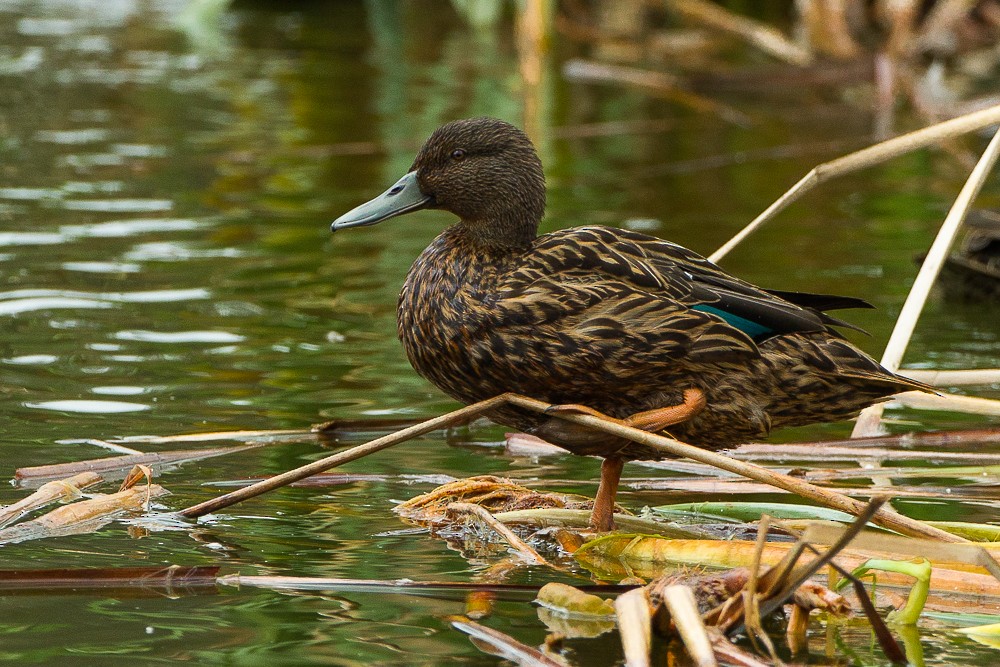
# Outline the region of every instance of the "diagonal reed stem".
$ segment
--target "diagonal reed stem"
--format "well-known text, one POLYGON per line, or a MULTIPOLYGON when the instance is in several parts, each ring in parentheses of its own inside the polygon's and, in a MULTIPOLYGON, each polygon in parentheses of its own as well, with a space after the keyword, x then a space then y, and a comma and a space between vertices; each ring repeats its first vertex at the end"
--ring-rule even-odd
POLYGON ((248 486, 181 510, 180 515, 189 518, 196 518, 306 478, 433 431, 465 423, 498 406, 505 402, 505 396, 498 396, 451 412, 332 455, 248 486))
MULTIPOLYGON (((898 369, 915 327, 925 304, 931 288, 938 275, 950 248, 972 204, 1000 154, 1000 129, 995 134, 961 190, 945 219, 914 281, 883 354, 881 364, 893 373, 898 369)), ((884 408, 883 404, 876 404, 865 409, 858 418, 851 437, 863 437, 878 434, 880 421, 884 408)))
POLYGON ((1000 123, 1000 104, 896 137, 822 164, 813 169, 732 238, 707 258, 717 263, 750 234, 813 188, 836 177, 875 165, 911 151, 926 147, 939 141, 1000 123))
MULTIPOLYGON (((796 478, 773 471, 758 465, 736 460, 716 452, 706 450, 660 435, 640 430, 588 414, 573 414, 555 410, 550 415, 654 448, 676 457, 685 457, 777 487, 835 509, 860 517, 868 505, 831 490, 813 485, 796 478)), ((899 514, 893 510, 883 507, 874 514, 873 522, 888 529, 910 536, 918 536, 948 542, 963 542, 967 540, 899 514)), ((545 414, 551 406, 538 400, 514 394, 506 394, 509 404, 545 414)))

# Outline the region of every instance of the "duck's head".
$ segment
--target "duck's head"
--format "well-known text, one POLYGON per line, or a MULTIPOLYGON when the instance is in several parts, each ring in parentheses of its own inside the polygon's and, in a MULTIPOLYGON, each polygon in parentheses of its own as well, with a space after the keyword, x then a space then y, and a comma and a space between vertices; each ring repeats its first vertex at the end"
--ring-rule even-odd
POLYGON ((339 217, 332 225, 332 231, 375 224, 387 219, 425 208, 443 209, 455 214, 473 239, 487 246, 510 248, 526 246, 534 239, 545 208, 545 184, 541 163, 531 142, 523 132, 509 123, 491 118, 475 118, 451 122, 437 129, 422 147, 408 173, 382 194, 339 217))

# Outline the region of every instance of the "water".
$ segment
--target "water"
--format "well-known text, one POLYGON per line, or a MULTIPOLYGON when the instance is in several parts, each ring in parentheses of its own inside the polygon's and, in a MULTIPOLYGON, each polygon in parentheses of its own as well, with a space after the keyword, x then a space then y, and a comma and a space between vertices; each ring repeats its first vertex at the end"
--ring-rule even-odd
MULTIPOLYGON (((391 2, 239 5, 197 15, 184 1, 51 2, 0 2, 0 355, 3 470, 106 455, 80 440, 232 429, 296 428, 334 417, 428 417, 456 406, 411 371, 395 339, 394 300, 408 265, 449 219, 431 212, 330 238, 329 221, 397 179, 428 132, 452 118, 489 113, 524 125, 519 65, 509 19, 472 28, 445 3, 391 2)), ((622 89, 565 83, 557 68, 572 47, 561 43, 549 60, 529 119, 547 169, 551 194, 546 230, 581 224, 620 224, 663 236, 708 254, 815 164, 868 142, 868 111, 829 92, 796 104, 718 94, 753 120, 747 128, 622 89), (592 135, 580 126, 617 121, 649 121, 640 132, 592 135)), ((117 664, 186 660, 200 664, 495 664, 441 618, 464 610, 461 596, 287 593, 224 589, 200 594, 113 596, 74 593, 2 597, 3 657, 34 664, 117 664)), ((172 523, 115 523, 94 534, 4 546, 4 568, 102 567, 217 564, 247 574, 468 581, 491 562, 467 559, 427 534, 407 534, 389 509, 431 486, 393 479, 317 489, 286 489, 235 507, 202 524, 172 523)), ((966 174, 949 157, 926 151, 821 187, 726 259, 727 268, 768 287, 861 295, 880 309, 849 316, 874 336, 854 339, 873 354, 882 349, 916 268, 912 258, 926 247, 966 174)), ((594 480, 598 463, 566 456, 536 461, 504 456, 502 428, 479 428, 445 438, 436 434, 351 465, 349 471, 385 474, 502 474, 521 479, 594 480)), ((1000 366, 995 311, 935 301, 924 315, 906 361, 928 369, 1000 366)), ((173 494, 162 505, 176 510, 227 489, 214 482, 280 472, 322 455, 314 443, 273 446, 189 465, 158 478, 173 494)), ((931 627, 922 629, 927 664, 991 664, 991 650, 931 627)), ((546 634, 532 606, 504 600, 486 623, 535 644, 546 634)), ((570 641, 578 665, 605 665, 621 658, 616 638, 570 641)), ((965 415, 892 413, 910 428, 980 427, 990 421, 965 415)), ((677 495, 625 489, 621 501, 632 508, 678 500, 677 495)), ((846 436, 850 425, 838 424, 775 434, 780 439, 846 436)), ((963 518, 962 505, 909 506, 913 515, 963 518)), ((851 639, 860 663, 878 664, 865 637, 851 639)), ((514 576, 519 583, 542 583, 554 575, 536 568, 514 576)), ((976 505, 976 520, 996 519, 996 506, 976 505)), ((997 205, 1000 189, 991 182, 981 199, 997 205)), ((25 494, 10 488, 0 496, 4 504, 25 494)), ((564 483, 567 489, 592 494, 593 486, 564 483)), ((625 476, 661 474, 630 466, 625 476)))

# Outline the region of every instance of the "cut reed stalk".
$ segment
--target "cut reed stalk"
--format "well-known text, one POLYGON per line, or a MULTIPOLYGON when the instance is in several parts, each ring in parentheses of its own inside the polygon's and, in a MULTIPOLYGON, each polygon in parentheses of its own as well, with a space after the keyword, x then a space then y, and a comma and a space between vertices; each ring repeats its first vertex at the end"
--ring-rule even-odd
POLYGON ((698 609, 694 594, 688 586, 676 584, 664 588, 662 595, 664 603, 669 613, 674 625, 695 665, 699 667, 716 667, 717 663, 711 641, 709 637, 704 623, 698 609))
POLYGON ((619 595, 614 603, 621 641, 625 658, 625 667, 650 667, 650 651, 652 644, 652 611, 645 589, 639 588, 619 595))

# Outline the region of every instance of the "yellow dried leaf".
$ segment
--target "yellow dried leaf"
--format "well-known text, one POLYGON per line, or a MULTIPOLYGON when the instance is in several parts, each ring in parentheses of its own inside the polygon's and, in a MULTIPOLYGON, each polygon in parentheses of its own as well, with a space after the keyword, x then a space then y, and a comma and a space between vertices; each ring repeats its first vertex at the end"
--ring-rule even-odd
POLYGON ((544 607, 565 614, 607 617, 613 617, 615 613, 613 602, 582 591, 572 586, 556 582, 550 582, 541 588, 538 593, 535 602, 544 607))

